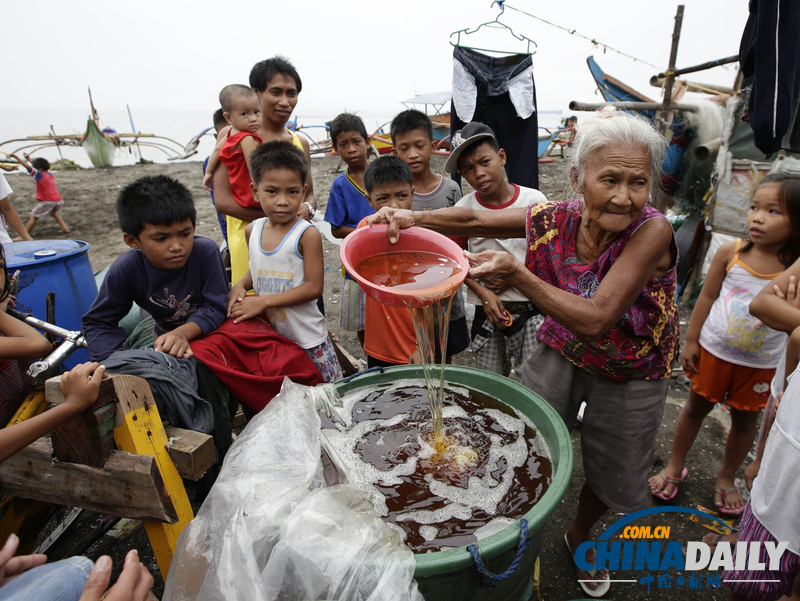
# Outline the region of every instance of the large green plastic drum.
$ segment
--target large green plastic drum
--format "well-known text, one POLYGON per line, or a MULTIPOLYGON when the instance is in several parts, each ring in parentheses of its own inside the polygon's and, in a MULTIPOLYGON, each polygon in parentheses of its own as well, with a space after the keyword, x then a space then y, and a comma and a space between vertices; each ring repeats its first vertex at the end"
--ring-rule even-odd
MULTIPOLYGON (((497 575, 505 573, 517 559, 517 567, 514 572, 492 586, 486 584, 466 546, 437 552, 416 555, 416 578, 421 592, 429 601, 464 600, 491 600, 515 601, 528 599, 533 589, 532 577, 546 522, 560 502, 566 490, 572 472, 573 460, 571 440, 566 426, 552 407, 534 392, 513 380, 482 370, 457 366, 447 366, 446 381, 466 386, 494 397, 519 410, 531 420, 549 448, 552 464, 552 480, 548 489, 536 505, 523 516, 527 521, 527 549, 517 558, 520 535, 519 521, 510 525, 502 531, 477 543, 483 561, 489 572, 497 575)), ((358 389, 408 378, 424 379, 421 366, 408 366, 391 367, 381 372, 374 372, 335 384, 339 394, 344 394, 358 389)))

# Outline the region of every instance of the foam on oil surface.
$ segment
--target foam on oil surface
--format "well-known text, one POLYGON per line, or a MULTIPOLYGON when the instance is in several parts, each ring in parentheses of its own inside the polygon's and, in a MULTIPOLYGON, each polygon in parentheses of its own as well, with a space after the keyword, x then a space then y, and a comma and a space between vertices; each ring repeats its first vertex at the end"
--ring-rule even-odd
MULTIPOLYGON (((532 448, 545 457, 549 456, 547 446, 540 434, 526 437, 526 425, 536 431, 529 419, 514 408, 515 417, 495 408, 483 408, 470 415, 459 405, 445 405, 443 415, 445 433, 451 442, 468 437, 462 427, 463 421, 475 420, 493 426, 485 432, 490 442, 483 476, 471 476, 464 488, 434 478, 434 474, 426 473, 424 477, 431 494, 446 498, 446 504, 439 508, 404 511, 395 517, 398 522, 411 521, 421 525, 418 533, 427 541, 434 539, 439 529, 435 526, 452 518, 471 520, 474 507, 495 516, 499 504, 508 493, 515 476, 515 469, 525 464, 532 448), (501 471, 499 480, 492 475, 501 471)), ((355 405, 377 391, 387 392, 412 387, 420 391, 420 402, 427 406, 428 398, 418 380, 400 380, 392 384, 359 389, 342 396, 342 408, 338 412, 346 425, 326 430, 326 437, 347 466, 353 485, 370 493, 377 514, 385 517, 389 514, 386 498, 377 486, 390 487, 403 483, 402 477, 415 473, 422 462, 436 454, 432 441, 430 422, 420 421, 418 428, 410 428, 398 445, 409 449, 406 459, 386 469, 380 469, 364 461, 356 449, 358 444, 373 432, 375 446, 385 446, 385 431, 410 419, 410 412, 399 413, 388 419, 369 419, 354 424, 353 415, 355 405)), ((479 457, 474 449, 457 442, 448 447, 448 463, 456 472, 473 468, 479 457)), ((501 530, 515 520, 505 517, 497 517, 475 531, 475 536, 480 540, 501 530)), ((469 397, 470 390, 447 382, 446 389, 469 397)))

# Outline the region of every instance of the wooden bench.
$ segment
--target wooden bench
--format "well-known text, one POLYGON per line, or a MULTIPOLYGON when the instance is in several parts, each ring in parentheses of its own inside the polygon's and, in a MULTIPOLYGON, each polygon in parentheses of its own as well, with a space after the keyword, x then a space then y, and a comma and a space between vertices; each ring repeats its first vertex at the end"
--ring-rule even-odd
MULTIPOLYGON (((143 520, 159 567, 165 580, 179 534, 194 516, 181 478, 197 480, 216 462, 212 436, 176 428, 164 428, 149 386, 145 380, 134 376, 114 375, 103 381, 98 400, 92 407, 58 427, 50 438, 42 438, 0 465, 0 492, 22 498, 77 507, 121 517, 143 520)), ((64 402, 58 377, 47 381, 45 389, 46 401, 51 404, 64 402)), ((34 395, 25 401, 28 405, 38 403, 36 407, 23 405, 9 424, 42 410, 42 397, 34 395)))

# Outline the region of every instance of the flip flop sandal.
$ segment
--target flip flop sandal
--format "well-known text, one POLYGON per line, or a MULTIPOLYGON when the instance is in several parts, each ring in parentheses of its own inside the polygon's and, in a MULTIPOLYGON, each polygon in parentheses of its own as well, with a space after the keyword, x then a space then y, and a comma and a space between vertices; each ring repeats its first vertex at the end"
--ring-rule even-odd
MULTIPOLYGON (((579 580, 578 582, 584 592, 589 596, 593 598, 599 598, 604 596, 610 589, 610 575, 607 575, 606 580, 602 581, 596 581, 600 584, 594 589, 590 588, 586 582, 579 580)), ((565 532, 564 541, 574 564, 574 553, 570 547, 570 546, 565 532)), ((586 571, 592 580, 597 572, 596 568, 586 571)), ((577 564, 575 564, 576 570, 577 568, 577 564)))
POLYGON ((732 509, 725 508, 725 503, 727 495, 735 491, 741 496, 739 485, 735 482, 733 487, 730 487, 726 489, 715 488, 715 493, 720 494, 720 499, 723 505, 720 507, 716 507, 717 511, 722 515, 730 517, 738 517, 742 515, 744 511, 745 505, 732 509))
POLYGON ((653 491, 651 488, 651 495, 654 497, 664 501, 670 501, 676 497, 678 493, 680 485, 683 483, 688 476, 688 469, 684 467, 681 473, 681 478, 671 478, 666 476, 663 469, 659 474, 665 482, 661 491, 653 491), (669 483, 673 484, 673 490, 669 495, 665 495, 663 491, 669 483))

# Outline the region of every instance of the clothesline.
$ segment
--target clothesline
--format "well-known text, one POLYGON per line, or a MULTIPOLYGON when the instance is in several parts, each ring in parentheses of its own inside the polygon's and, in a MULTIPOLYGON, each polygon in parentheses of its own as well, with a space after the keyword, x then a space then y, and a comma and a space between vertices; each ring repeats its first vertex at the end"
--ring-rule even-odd
POLYGON ((631 55, 591 38, 579 33, 574 29, 569 29, 560 25, 553 23, 542 18, 519 9, 504 2, 503 6, 557 28, 563 30, 571 35, 575 35, 588 41, 597 47, 602 46, 604 50, 610 50, 633 60, 654 68, 660 71, 664 71, 663 67, 658 66, 631 55))

